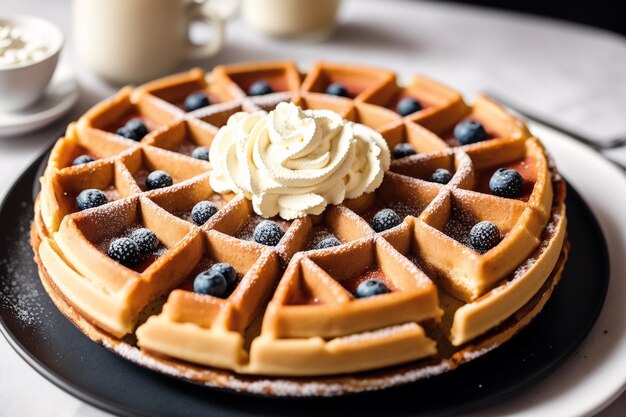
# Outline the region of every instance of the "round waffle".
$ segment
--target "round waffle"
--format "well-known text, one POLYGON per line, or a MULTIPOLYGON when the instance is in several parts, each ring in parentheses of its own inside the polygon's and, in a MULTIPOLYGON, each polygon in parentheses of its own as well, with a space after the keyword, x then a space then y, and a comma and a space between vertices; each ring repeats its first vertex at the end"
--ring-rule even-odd
POLYGON ((51 153, 36 206, 32 240, 43 284, 62 311, 88 336, 134 362, 196 382, 254 392, 296 395, 322 395, 384 387, 441 373, 484 354, 510 338, 539 312, 561 275, 567 252, 564 184, 538 139, 532 137, 524 124, 482 95, 470 107, 456 91, 418 75, 402 88, 391 71, 319 62, 303 75, 291 61, 217 67, 209 75, 198 69, 157 80, 134 89, 124 88, 117 95, 95 106, 68 128, 51 153), (211 163, 189 156, 197 146, 207 146, 232 114, 243 111, 271 110, 282 101, 291 101, 306 109, 330 109, 349 120, 364 124, 382 133, 390 148, 407 141, 418 153, 394 161, 377 191, 326 209, 321 215, 277 221, 285 233, 278 245, 270 247, 253 242, 252 231, 261 220, 246 197, 214 193, 209 182, 211 163), (107 256, 106 249, 113 238, 124 236, 140 226, 155 232, 160 246, 134 268, 124 267, 107 256), (226 299, 192 292, 193 277, 216 262, 229 262, 238 273, 238 283, 226 299), (493 196, 487 183, 496 168, 513 167, 525 177, 522 195, 514 199, 493 196), (481 255, 466 244, 469 229, 483 219, 494 223, 504 236, 499 244, 481 255), (452 134, 455 124, 468 119, 481 121, 488 139, 462 147, 452 134), (360 300, 353 295, 357 284, 372 276, 384 280, 392 292, 360 300), (393 208, 403 219, 402 224, 377 234, 371 227, 373 215, 382 208, 393 208), (110 203, 79 212, 74 199, 87 188, 102 189, 110 203), (191 221, 191 207, 202 200, 212 201, 220 210, 200 228, 191 221), (117 129, 138 116, 150 131, 139 143, 117 135, 117 129), (158 169, 168 172, 174 181, 170 187, 147 191, 146 174, 158 169), (212 105, 186 113, 184 99, 196 91, 205 91, 212 105), (416 98, 424 108, 403 118, 393 110, 404 97, 416 98), (257 80, 267 81, 275 93, 250 98, 245 92, 257 80), (454 173, 445 186, 428 180, 437 167, 454 173), (327 86, 338 81, 347 88, 350 98, 325 95, 327 86), (342 242, 337 247, 314 249, 317 243, 332 234, 342 242), (72 167, 73 159, 86 153, 95 161, 72 167), (293 380, 289 386, 284 377, 308 377, 293 380))

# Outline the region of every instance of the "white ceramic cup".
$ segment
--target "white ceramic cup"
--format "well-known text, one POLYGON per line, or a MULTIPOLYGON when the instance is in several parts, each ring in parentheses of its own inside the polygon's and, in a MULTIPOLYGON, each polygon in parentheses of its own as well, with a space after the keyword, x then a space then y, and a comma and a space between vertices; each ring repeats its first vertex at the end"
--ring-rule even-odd
POLYGON ((214 55, 223 48, 224 22, 228 17, 212 11, 206 4, 190 0, 73 0, 73 36, 78 57, 84 66, 108 81, 116 83, 138 83, 164 75, 175 70, 187 59, 198 59, 214 55), (206 44, 199 45, 193 44, 189 38, 189 31, 191 22, 202 21, 212 26, 212 35, 206 44))
POLYGON ((32 105, 43 95, 54 73, 64 41, 62 32, 51 23, 40 18, 29 16, 13 16, 15 17, 0 18, 0 26, 15 26, 46 40, 47 50, 42 57, 32 62, 20 63, 0 68, 0 111, 17 111, 32 105))
POLYGON ((272 36, 310 40, 323 40, 332 34, 336 25, 338 12, 341 0, 242 0, 242 18, 248 26, 256 31, 272 36))

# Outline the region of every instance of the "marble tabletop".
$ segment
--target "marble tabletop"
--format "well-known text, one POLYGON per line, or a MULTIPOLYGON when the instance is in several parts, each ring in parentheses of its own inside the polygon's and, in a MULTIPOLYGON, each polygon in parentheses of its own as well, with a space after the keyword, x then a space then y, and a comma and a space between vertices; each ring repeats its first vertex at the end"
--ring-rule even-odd
MULTIPOLYGON (((227 48, 211 60, 189 63, 207 68, 222 63, 269 59, 295 59, 304 67, 319 59, 372 64, 397 70, 401 77, 416 73, 424 73, 458 87, 468 98, 481 91, 493 91, 559 124, 600 141, 626 134, 626 39, 616 34, 553 20, 448 3, 362 0, 344 0, 339 29, 331 39, 322 43, 284 42, 263 37, 250 31, 237 18, 227 26, 227 48)), ((4 195, 17 176, 63 129, 65 125, 101 99, 114 93, 118 87, 109 85, 83 70, 75 59, 72 46, 70 0, 1 0, 0 15, 19 14, 34 14, 53 21, 66 33, 66 43, 60 65, 75 72, 82 89, 79 103, 67 116, 40 131, 21 137, 0 138, 0 199, 4 195)), ((19 358, 4 339, 0 339, 0 416, 83 416, 92 417, 108 415, 70 396, 44 379, 19 358)), ((626 416, 626 393, 599 414, 608 417, 626 416)), ((626 163, 626 148, 606 153, 608 157, 626 163)), ((581 360, 575 353, 568 361, 581 360)))

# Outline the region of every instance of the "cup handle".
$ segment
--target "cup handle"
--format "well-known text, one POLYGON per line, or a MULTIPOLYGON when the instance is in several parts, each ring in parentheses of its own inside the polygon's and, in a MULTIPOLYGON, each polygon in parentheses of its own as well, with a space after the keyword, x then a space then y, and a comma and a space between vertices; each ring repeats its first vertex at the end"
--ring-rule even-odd
POLYGON ((188 22, 202 21, 208 24, 212 29, 211 39, 206 43, 199 45, 193 44, 190 39, 187 49, 187 57, 191 59, 200 59, 209 57, 214 55, 222 49, 224 41, 224 24, 226 19, 220 16, 211 9, 202 9, 203 3, 192 3, 189 12, 188 22))

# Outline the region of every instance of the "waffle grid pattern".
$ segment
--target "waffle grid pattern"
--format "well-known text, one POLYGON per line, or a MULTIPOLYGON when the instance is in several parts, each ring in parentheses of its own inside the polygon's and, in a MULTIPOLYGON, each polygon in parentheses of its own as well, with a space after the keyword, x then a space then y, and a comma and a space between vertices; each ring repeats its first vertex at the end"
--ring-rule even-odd
POLYGON ((141 348, 188 361, 252 374, 307 375, 360 371, 436 355, 440 332, 457 346, 467 343, 507 317, 496 317, 478 326, 459 313, 525 273, 520 267, 546 238, 546 225, 557 222, 551 172, 543 147, 520 122, 484 96, 469 107, 457 92, 418 75, 405 87, 398 86, 393 72, 319 62, 304 76, 291 61, 217 67, 207 75, 198 69, 157 80, 134 89, 124 88, 117 95, 88 111, 55 146, 42 182, 40 235, 46 239, 40 250, 46 269, 62 271, 53 280, 68 300, 79 300, 94 309, 76 307, 99 326, 118 338, 133 332, 147 306, 168 295, 161 313, 152 316, 136 331, 141 348), (261 245, 251 240, 251 231, 260 220, 245 197, 214 194, 209 185, 210 163, 189 157, 195 146, 207 146, 232 114, 241 111, 271 110, 281 101, 293 101, 303 108, 330 108, 349 120, 369 125, 384 136, 390 147, 408 141, 418 154, 394 161, 378 191, 327 209, 323 214, 287 222, 277 219, 286 234, 275 248, 261 245), (153 230, 164 248, 138 267, 131 270, 109 259, 104 248, 112 238, 122 236, 140 225, 153 230), (225 300, 190 292, 189 278, 216 262, 229 262, 238 271, 239 283, 225 300), (531 186, 520 200, 491 196, 484 181, 497 167, 515 166, 531 186), (464 244, 469 227, 482 219, 492 221, 505 235, 499 246, 481 255, 464 244), (490 138, 477 144, 460 146, 451 133, 454 126, 463 119, 480 120, 490 138), (367 275, 384 278, 393 291, 384 296, 355 300, 354 286, 367 275), (85 188, 103 189, 111 203, 81 212, 75 206, 74 197, 85 188), (404 220, 399 226, 378 234, 369 226, 374 212, 386 207, 394 209, 404 220), (150 132, 138 143, 113 133, 133 117, 142 117, 150 132), (210 200, 221 210, 200 228, 190 221, 191 208, 199 201, 210 200), (159 168, 172 175, 174 186, 146 192, 145 175, 159 168), (188 93, 204 90, 213 104, 187 114, 182 104, 188 93), (392 110, 402 97, 415 97, 425 108, 403 118, 392 110), (249 98, 245 91, 257 80, 267 80, 276 93, 249 98), (453 179, 445 186, 427 180, 437 167, 453 171, 453 179), (329 96, 323 93, 331 82, 344 83, 352 98, 329 96), (443 304, 454 304, 454 323, 432 331, 441 321, 443 304), (315 251, 315 243, 333 234, 343 245, 315 251), (89 154, 97 160, 80 166, 69 166, 79 154, 89 154))

